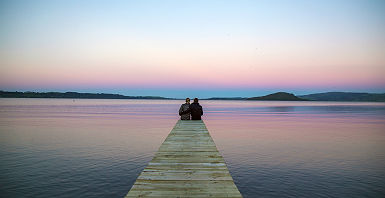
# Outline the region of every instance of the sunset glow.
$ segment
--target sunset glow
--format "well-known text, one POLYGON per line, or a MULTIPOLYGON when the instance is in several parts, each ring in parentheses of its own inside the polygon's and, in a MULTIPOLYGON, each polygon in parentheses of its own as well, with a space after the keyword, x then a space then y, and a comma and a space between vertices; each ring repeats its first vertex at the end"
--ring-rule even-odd
POLYGON ((319 91, 342 91, 385 92, 385 22, 385 1, 348 1, 333 1, 172 1, 1 1, 0 6, 0 90, 39 91, 80 91, 114 93, 129 95, 157 95, 169 97, 183 97, 186 92, 201 97, 228 96, 254 96, 277 91, 288 91, 296 94, 313 93, 319 91))

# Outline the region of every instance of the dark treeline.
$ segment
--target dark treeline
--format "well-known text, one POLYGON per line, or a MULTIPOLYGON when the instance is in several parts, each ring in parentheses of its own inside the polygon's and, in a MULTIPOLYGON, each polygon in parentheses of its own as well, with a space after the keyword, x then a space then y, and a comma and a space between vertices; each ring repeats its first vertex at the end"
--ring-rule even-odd
POLYGON ((325 93, 319 93, 300 96, 298 97, 310 100, 319 101, 344 101, 371 102, 385 102, 385 93, 364 93, 344 92, 329 92, 325 93))
POLYGON ((171 99, 157 96, 126 96, 118 94, 95 93, 89 93, 67 92, 18 92, 0 91, 0 97, 3 98, 64 98, 85 99, 171 99))
MULTIPOLYGON (((345 101, 368 102, 385 102, 385 94, 369 93, 338 92, 333 92, 321 93, 298 96, 289 93, 283 92, 276 92, 278 93, 270 94, 265 96, 255 97, 245 98, 247 97, 218 97, 208 98, 205 100, 262 100, 285 101, 345 101)), ((55 98, 94 99, 175 99, 173 98, 168 98, 157 96, 126 96, 118 94, 94 93, 63 92, 20 92, 0 91, 0 98, 55 98)))

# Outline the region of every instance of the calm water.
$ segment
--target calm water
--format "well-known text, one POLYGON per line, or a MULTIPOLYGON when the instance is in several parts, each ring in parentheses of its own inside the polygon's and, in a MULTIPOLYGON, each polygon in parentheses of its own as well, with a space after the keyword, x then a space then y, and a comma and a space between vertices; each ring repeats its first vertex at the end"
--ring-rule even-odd
MULTIPOLYGON (((305 102, 216 101, 200 101, 205 111, 204 120, 218 148, 225 159, 236 184, 244 197, 385 197, 385 103, 305 102)), ((177 112, 182 101, 150 100, 102 100, 42 99, 0 99, 0 197, 123 197, 128 191, 141 171, 151 159, 178 119, 177 112)))

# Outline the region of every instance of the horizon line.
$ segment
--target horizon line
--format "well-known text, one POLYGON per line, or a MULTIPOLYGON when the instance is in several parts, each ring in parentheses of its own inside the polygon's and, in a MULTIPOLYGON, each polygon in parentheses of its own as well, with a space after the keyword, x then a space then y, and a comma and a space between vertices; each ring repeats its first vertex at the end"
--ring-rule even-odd
MULTIPOLYGON (((100 94, 117 95, 125 97, 160 97, 163 99, 183 100, 186 98, 170 97, 166 97, 158 95, 126 95, 117 93, 99 92, 87 92, 67 91, 14 91, 0 90, 0 92, 10 92, 31 93, 67 93, 88 94, 100 94)), ((230 96, 226 97, 216 96, 206 98, 202 98, 199 100, 204 100, 208 99, 217 98, 229 99, 236 98, 243 98, 245 99, 255 97, 260 97, 276 93, 285 92, 283 93, 288 93, 292 94, 296 96, 302 96, 314 94, 329 93, 348 93, 375 94, 385 94, 385 92, 362 92, 342 91, 332 91, 318 92, 307 94, 297 95, 293 93, 284 91, 276 91, 278 92, 273 92, 269 94, 256 96, 249 97, 245 96, 230 96)))

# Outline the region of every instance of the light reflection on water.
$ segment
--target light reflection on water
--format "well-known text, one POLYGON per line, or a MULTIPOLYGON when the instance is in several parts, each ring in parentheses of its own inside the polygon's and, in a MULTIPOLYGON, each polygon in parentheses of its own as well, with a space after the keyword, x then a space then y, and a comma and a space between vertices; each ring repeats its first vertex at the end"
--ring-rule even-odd
MULTIPOLYGON (((383 197, 385 193, 385 103, 311 102, 224 101, 201 101, 205 111, 204 120, 217 146, 224 158, 237 185, 244 197, 383 197)), ((108 100, 36 99, 0 99, 0 195, 7 197, 123 197, 128 191, 138 175, 151 159, 178 119, 177 112, 182 101, 172 100, 108 100)))

